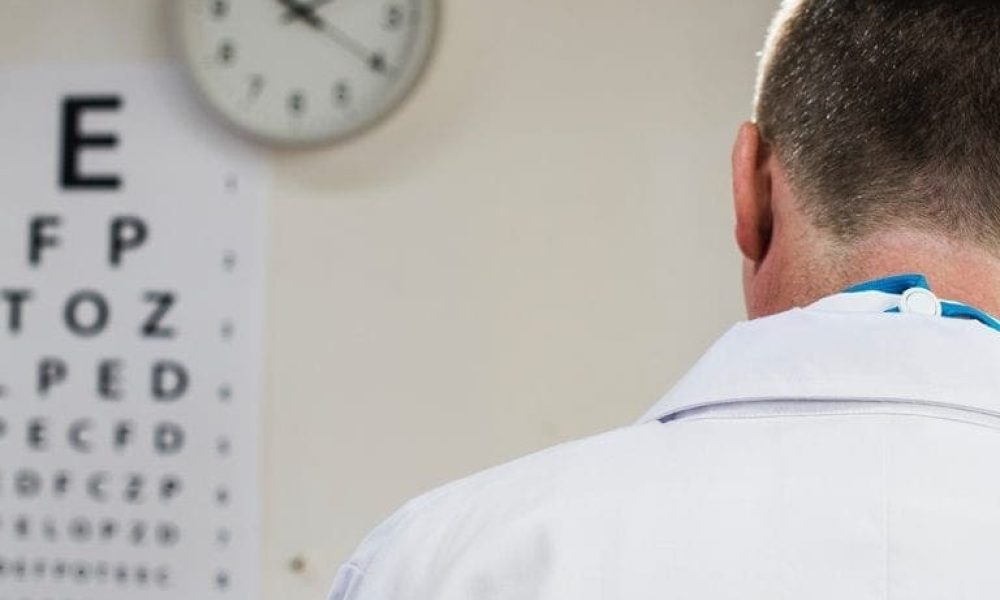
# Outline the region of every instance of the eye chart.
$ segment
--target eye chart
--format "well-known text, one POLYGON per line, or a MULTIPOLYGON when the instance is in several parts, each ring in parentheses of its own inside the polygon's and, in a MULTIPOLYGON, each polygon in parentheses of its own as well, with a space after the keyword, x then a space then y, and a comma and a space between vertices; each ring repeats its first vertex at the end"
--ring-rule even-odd
POLYGON ((88 66, 0 68, 0 339, 0 600, 249 599, 257 598, 259 425, 267 172, 263 157, 205 116, 177 71, 163 66, 93 67, 88 66))

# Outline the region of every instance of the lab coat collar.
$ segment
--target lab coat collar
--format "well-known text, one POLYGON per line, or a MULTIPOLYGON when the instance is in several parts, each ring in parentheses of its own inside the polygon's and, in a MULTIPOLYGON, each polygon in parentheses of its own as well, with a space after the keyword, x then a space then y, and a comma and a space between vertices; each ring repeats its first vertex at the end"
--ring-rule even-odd
POLYGON ((912 314, 885 313, 897 304, 900 296, 879 291, 863 291, 833 295, 805 308, 797 308, 775 316, 739 323, 721 337, 673 389, 640 419, 641 423, 670 417, 684 411, 716 404, 761 400, 820 400, 899 401, 952 406, 1000 416, 1000 333, 977 321, 912 314))

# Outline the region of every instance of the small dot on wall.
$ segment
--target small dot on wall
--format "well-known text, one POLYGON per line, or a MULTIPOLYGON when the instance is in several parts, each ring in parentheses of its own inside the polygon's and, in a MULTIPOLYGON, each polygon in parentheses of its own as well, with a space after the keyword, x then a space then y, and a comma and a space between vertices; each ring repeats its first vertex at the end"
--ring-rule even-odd
POLYGON ((222 261, 223 267, 226 271, 232 271, 235 269, 237 262, 237 254, 233 251, 229 250, 224 253, 222 261))
POLYGON ((289 560, 288 566, 291 571, 295 573, 301 573, 305 571, 307 567, 307 562, 304 556, 300 555, 296 555, 289 560))

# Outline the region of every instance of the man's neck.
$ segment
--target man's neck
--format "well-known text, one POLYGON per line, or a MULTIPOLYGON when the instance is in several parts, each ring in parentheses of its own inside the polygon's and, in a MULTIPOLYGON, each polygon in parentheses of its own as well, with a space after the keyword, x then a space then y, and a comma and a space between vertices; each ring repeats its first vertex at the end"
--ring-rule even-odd
POLYGON ((845 286, 890 275, 909 272, 921 273, 927 277, 934 292, 941 298, 965 303, 995 315, 1000 314, 1000 257, 974 245, 950 240, 941 235, 908 230, 903 230, 875 235, 857 244, 848 252, 838 277, 845 286))

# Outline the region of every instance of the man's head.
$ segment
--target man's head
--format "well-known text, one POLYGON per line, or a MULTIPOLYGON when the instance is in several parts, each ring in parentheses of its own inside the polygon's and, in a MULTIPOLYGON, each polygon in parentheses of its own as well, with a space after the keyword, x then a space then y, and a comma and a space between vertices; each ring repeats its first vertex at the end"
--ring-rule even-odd
POLYGON ((934 270, 941 253, 961 255, 964 261, 1000 258, 1000 0, 795 0, 786 1, 772 26, 761 62, 754 124, 744 125, 733 153, 738 243, 748 260, 745 280, 750 316, 767 314, 816 299, 857 277, 881 275, 879 269, 934 270), (879 258, 878 253, 895 252, 896 256, 879 258))

